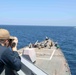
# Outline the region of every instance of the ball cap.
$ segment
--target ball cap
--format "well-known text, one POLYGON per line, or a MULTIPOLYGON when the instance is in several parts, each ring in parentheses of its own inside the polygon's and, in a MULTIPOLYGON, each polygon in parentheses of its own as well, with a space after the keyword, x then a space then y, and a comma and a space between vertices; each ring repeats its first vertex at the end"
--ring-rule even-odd
POLYGON ((0 39, 13 39, 13 36, 10 36, 10 34, 8 30, 4 29, 0 29, 0 39))

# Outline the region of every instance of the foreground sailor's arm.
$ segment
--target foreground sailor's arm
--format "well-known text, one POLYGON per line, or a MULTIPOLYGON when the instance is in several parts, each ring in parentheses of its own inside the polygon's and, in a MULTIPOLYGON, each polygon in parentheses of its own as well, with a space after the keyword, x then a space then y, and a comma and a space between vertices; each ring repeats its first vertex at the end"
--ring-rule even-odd
POLYGON ((17 52, 9 50, 6 50, 2 55, 2 59, 5 65, 10 68, 14 70, 19 71, 21 68, 21 61, 19 56, 17 52))

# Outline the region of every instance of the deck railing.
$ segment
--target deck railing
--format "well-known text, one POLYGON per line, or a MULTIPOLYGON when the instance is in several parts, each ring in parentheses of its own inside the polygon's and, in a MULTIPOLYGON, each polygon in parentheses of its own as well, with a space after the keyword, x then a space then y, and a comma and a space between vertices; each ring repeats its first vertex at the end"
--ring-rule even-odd
POLYGON ((22 67, 20 71, 18 71, 16 75, 48 75, 48 74, 44 72, 44 71, 39 68, 32 63, 22 56, 21 57, 22 67))

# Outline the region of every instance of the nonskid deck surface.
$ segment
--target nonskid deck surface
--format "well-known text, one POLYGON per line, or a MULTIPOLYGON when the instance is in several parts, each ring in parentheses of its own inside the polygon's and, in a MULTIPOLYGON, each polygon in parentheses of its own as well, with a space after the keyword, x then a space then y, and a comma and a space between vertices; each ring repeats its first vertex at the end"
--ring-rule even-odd
MULTIPOLYGON (((63 54, 62 53, 58 48, 58 50, 54 48, 49 50, 52 50, 49 52, 51 52, 49 57, 46 57, 48 56, 44 54, 45 57, 42 57, 42 54, 40 57, 38 53, 37 58, 35 65, 44 70, 47 74, 52 75, 70 75, 70 71, 67 63, 65 59, 63 54), (53 51, 53 49, 54 49, 54 50, 53 51)), ((45 53, 46 53, 46 52, 45 51, 45 53)))

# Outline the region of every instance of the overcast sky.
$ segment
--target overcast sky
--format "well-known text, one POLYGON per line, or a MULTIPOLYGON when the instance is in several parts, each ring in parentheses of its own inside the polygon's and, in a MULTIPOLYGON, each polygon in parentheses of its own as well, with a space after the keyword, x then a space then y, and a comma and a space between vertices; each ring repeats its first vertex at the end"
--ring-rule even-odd
POLYGON ((9 25, 42 25, 57 26, 76 26, 76 0, 1 0, 0 3, 0 24, 9 25))

